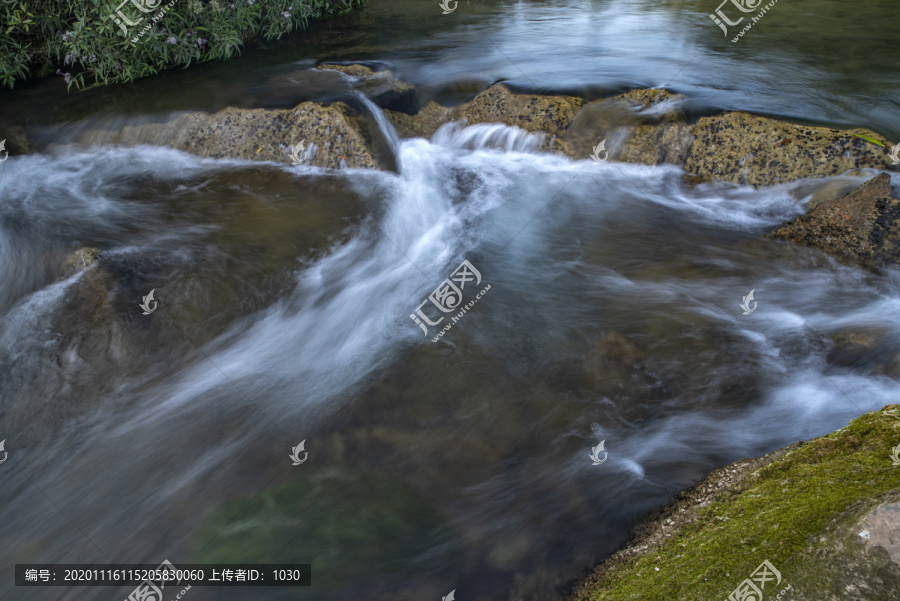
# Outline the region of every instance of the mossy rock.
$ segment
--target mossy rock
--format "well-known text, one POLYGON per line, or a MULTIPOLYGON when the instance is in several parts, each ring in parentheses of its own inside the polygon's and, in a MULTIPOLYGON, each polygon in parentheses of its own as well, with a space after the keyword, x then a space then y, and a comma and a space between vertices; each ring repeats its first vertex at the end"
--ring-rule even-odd
POLYGON ((574 591, 572 599, 590 601, 680 599, 722 601, 767 560, 780 572, 780 580, 763 589, 764 599, 774 599, 779 591, 791 586, 784 599, 792 601, 896 601, 900 596, 900 522, 895 518, 900 512, 900 466, 895 466, 890 454, 900 441, 900 405, 891 405, 854 420, 846 427, 826 436, 780 449, 762 458, 744 460, 718 470, 643 525, 634 541, 611 557, 574 591))
POLYGON ((311 475, 298 476, 296 482, 266 489, 248 498, 228 502, 212 510, 195 533, 192 545, 194 563, 311 563, 313 585, 321 591, 338 589, 351 572, 355 575, 388 571, 399 574, 415 571, 414 558, 434 545, 443 523, 433 510, 413 491, 401 483, 374 472, 319 472, 311 475))

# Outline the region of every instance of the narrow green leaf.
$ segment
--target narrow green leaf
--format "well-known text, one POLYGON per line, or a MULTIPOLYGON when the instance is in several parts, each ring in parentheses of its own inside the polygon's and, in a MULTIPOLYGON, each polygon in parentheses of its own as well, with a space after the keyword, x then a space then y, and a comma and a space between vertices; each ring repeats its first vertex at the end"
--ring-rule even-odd
POLYGON ((856 137, 861 138, 872 143, 882 147, 885 147, 885 145, 878 141, 870 137, 858 134, 852 134, 856 137))

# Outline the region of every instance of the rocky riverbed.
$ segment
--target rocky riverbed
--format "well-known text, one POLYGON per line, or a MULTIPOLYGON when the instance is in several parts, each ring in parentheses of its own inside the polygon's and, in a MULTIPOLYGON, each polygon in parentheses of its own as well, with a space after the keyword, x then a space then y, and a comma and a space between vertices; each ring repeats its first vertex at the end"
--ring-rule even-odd
POLYGON ((743 460, 718 469, 638 528, 635 539, 599 566, 577 589, 571 600, 680 599, 722 599, 738 588, 753 574, 765 560, 778 571, 760 587, 766 600, 787 589, 781 598, 793 601, 888 601, 896 599, 900 586, 900 459, 900 405, 891 405, 852 421, 847 427, 820 438, 791 445, 758 458, 743 460))
MULTIPOLYGON (((796 124, 737 111, 693 118, 682 110, 688 98, 662 89, 635 90, 616 96, 589 101, 578 97, 538 95, 514 91, 502 84, 491 85, 468 102, 452 108, 432 103, 420 107, 414 86, 395 77, 390 71, 376 71, 364 64, 325 64, 312 71, 341 78, 350 99, 330 103, 304 102, 291 109, 226 109, 213 114, 199 112, 178 114, 160 122, 109 130, 86 127, 76 135, 81 144, 143 144, 164 145, 205 157, 232 158, 290 163, 292 150, 303 143, 304 163, 319 167, 397 169, 390 138, 379 125, 374 104, 381 108, 401 138, 431 137, 440 126, 453 121, 464 124, 501 123, 542 135, 541 149, 576 159, 587 159, 602 140, 607 160, 650 165, 671 164, 683 167, 686 180, 697 185, 715 180, 762 187, 840 175, 850 172, 900 171, 900 164, 891 158, 892 143, 877 133, 866 129, 841 130, 796 124)), ((824 188, 807 214, 772 233, 774 237, 821 249, 845 259, 875 266, 900 262, 900 202, 891 196, 886 174, 847 194, 838 194, 831 188, 824 188)), ((32 147, 18 134, 14 141, 15 150, 32 147)))
MULTIPOLYGON (((597 153, 610 165, 671 165, 686 186, 703 187, 719 181, 774 191, 801 181, 811 196, 806 213, 768 229, 757 241, 789 249, 809 248, 864 271, 867 278, 885 277, 900 261, 900 201, 892 195, 890 174, 899 172, 890 153, 893 143, 867 129, 841 130, 787 122, 742 112, 695 116, 685 109, 688 98, 663 89, 643 89, 598 99, 528 93, 499 83, 485 88, 457 107, 419 102, 415 87, 369 64, 328 64, 266 84, 290 97, 291 78, 339 80, 344 96, 331 102, 303 102, 291 108, 229 108, 219 111, 170 114, 150 122, 101 127, 92 122, 18 133, 10 147, 17 152, 53 150, 56 144, 73 142, 85 146, 166 146, 202 157, 292 164, 291 153, 302 142, 304 164, 327 169, 398 171, 397 139, 432 138, 442 127, 501 123, 535 135, 512 140, 544 153, 584 162, 597 153)), ((637 538, 569 591, 576 599, 724 599, 765 560, 779 570, 779 591, 790 583, 787 599, 893 600, 900 589, 900 559, 896 521, 900 468, 894 468, 888 453, 900 440, 896 405, 861 417, 839 432, 719 469, 637 530, 637 538)), ((218 208, 232 225, 218 233, 221 248, 252 246, 252 254, 237 264, 210 244, 195 249, 195 259, 210 269, 204 281, 197 281, 177 265, 137 260, 88 245, 54 264, 61 279, 83 271, 51 326, 62 331, 71 323, 97 325, 66 333, 59 373, 47 373, 39 385, 85 400, 97 389, 89 367, 98 360, 150 380, 165 374, 153 369, 153 348, 205 344, 228 331, 229 323, 270 306, 295 284, 282 265, 291 259, 306 265, 350 239, 349 228, 368 218, 343 182, 319 181, 321 193, 280 214, 241 187, 258 180, 289 194, 294 183, 288 176, 251 172, 217 175, 212 184, 230 201, 218 208), (170 283, 159 296, 164 309, 153 323, 122 317, 133 298, 163 279, 170 283), (239 227, 246 223, 273 236, 264 243, 239 227), (72 381, 63 372, 74 367, 83 377, 72 381)), ((616 402, 623 382, 664 399, 680 380, 652 363, 649 342, 637 343, 615 331, 604 331, 579 360, 539 366, 551 389, 589 389, 606 403, 616 402)), ((434 430, 421 439, 404 420, 371 428, 363 411, 323 435, 318 454, 340 464, 355 444, 378 457, 379 447, 441 450, 454 444, 454 433, 434 430)), ((857 368, 875 377, 900 380, 900 352, 880 328, 845 327, 813 342, 829 349, 829 363, 857 368)), ((429 528, 453 508, 452 500, 429 494, 427 484, 447 477, 423 456, 411 454, 401 459, 416 475, 410 483, 387 485, 386 498, 419 513, 422 524, 400 532, 401 543, 416 546, 416 527, 429 528)), ((500 464, 530 442, 510 429, 496 440, 459 449, 457 459, 474 473, 482 460, 500 464)), ((406 365, 393 368, 365 394, 389 408, 394 389, 412 388, 406 365)), ((529 543, 513 537, 489 549, 494 568, 521 560, 529 543)), ((31 422, 13 412, 21 440, 38 440, 58 423, 48 415, 31 422)), ((423 393, 422 419, 441 422, 443 404, 423 393)), ((689 339, 677 326, 650 324, 647 330, 689 339)), ((349 532, 365 527, 350 512, 340 518, 349 532)), ((486 394, 483 403, 464 407, 459 414, 475 414, 495 401, 486 394)), ((534 403, 540 415, 553 415, 556 405, 541 398, 534 403)), ((532 492, 528 511, 541 516, 541 495, 532 492)), ((377 514, 377 527, 402 519, 402 514, 377 514)), ((94 409, 85 402, 65 409, 76 416, 94 409)), ((582 520, 591 514, 581 505, 564 508, 582 520)), ((327 576, 339 583, 341 561, 332 562, 327 576)), ((237 427, 241 419, 233 415, 222 421, 223 432, 237 427)), ((175 206, 183 189, 179 187, 162 193, 175 206)), ((522 575, 519 591, 542 580, 522 575)), ((267 492, 256 500, 283 519, 281 508, 265 505, 267 492)), ((309 536, 331 537, 327 523, 309 536)), ((360 473, 347 481, 369 483, 370 473, 360 473)), ((238 538, 229 549, 238 554, 247 550, 238 538)), ((475 355, 484 366, 497 360, 485 354, 475 355)), ((341 534, 336 541, 351 546, 355 537, 341 534)), ((747 378, 734 386, 755 389, 755 382, 747 378)), ((435 350, 422 362, 444 360, 435 350)), ((497 425, 507 418, 486 410, 497 425)), ((300 487, 272 494, 300 495, 300 487)), ((319 499, 323 516, 332 499, 319 499)), ((367 547, 362 559, 374 561, 367 547)))

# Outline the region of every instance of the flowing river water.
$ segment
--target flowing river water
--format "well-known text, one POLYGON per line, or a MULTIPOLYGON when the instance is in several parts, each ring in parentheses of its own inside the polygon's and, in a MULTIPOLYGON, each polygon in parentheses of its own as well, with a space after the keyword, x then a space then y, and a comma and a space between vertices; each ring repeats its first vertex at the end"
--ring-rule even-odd
MULTIPOLYGON (((312 588, 191 588, 190 600, 438 599, 455 589, 457 599, 550 599, 625 541, 638 521, 718 466, 833 431, 861 414, 900 399, 900 381, 883 374, 883 363, 900 349, 900 272, 874 274, 761 236, 801 212, 817 187, 803 182, 758 190, 729 184, 686 185, 680 168, 575 161, 538 152, 539 137, 503 125, 445 126, 431 139, 396 140, 385 118, 377 119, 396 156, 397 172, 342 170, 199 158, 161 147, 85 147, 71 143, 84 128, 145 123, 171 111, 239 106, 284 106, 337 93, 283 82, 320 59, 381 61, 429 97, 449 104, 471 98, 473 82, 507 79, 523 87, 600 95, 627 88, 666 85, 691 97, 693 110, 744 109, 800 120, 869 127, 898 139, 900 84, 894 52, 872 41, 899 38, 888 2, 872 2, 863 12, 835 2, 782 2, 735 45, 706 16, 717 7, 698 2, 465 3, 445 17, 435 2, 374 2, 362 14, 330 22, 231 62, 171 72, 128 86, 65 96, 42 81, 3 94, 6 121, 30 123, 45 139, 42 153, 12 157, 0 167, 0 431, 10 457, 0 468, 0 562, 13 563, 312 563, 312 588), (465 259, 478 270, 484 295, 435 343, 409 316, 465 259), (59 271, 66 254, 85 245, 104 250, 97 268, 59 271), (838 353, 833 340, 849 333, 876 341, 866 354, 838 353), (150 316, 137 307, 152 288, 160 305, 150 316), (303 440, 308 459, 294 467, 288 454, 303 440), (738 305, 752 289, 759 307, 747 316, 738 305), (607 460, 594 466, 588 453, 603 440, 607 460)), ((53 600, 125 599, 131 588, 15 588, 11 576, 0 581, 0 599, 53 600)), ((873 175, 861 171, 825 183, 849 189, 873 175)))

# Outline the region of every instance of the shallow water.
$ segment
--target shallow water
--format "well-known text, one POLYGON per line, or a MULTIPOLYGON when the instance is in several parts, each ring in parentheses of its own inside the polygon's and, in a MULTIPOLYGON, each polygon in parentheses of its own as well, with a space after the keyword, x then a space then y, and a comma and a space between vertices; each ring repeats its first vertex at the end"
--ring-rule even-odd
MULTIPOLYGON (((766 240, 760 235, 800 213, 814 188, 799 183, 760 190, 725 184, 685 186, 680 169, 570 160, 537 152, 540 139, 512 127, 447 125, 430 141, 405 139, 396 146, 398 173, 312 168, 197 158, 168 149, 59 146, 0 165, 0 411, 9 459, 3 466, 0 562, 312 562, 314 586, 308 589, 191 589, 190 599, 437 599, 456 588, 458 599, 548 599, 626 540, 635 522, 719 465, 833 431, 860 414, 900 399, 900 383, 876 372, 900 347, 900 272, 877 276, 811 251, 766 240), (465 258, 480 272, 483 297, 436 343, 408 317, 465 258), (98 267, 57 280, 65 253, 88 244, 105 250, 98 267), (850 358, 834 353, 833 334, 862 330, 877 341, 871 354, 850 358), (304 439, 309 461, 293 467, 287 454, 304 439), (145 317, 137 306, 152 288, 160 307, 145 317), (751 289, 759 307, 745 316, 738 305, 751 289), (588 454, 604 440, 607 460, 594 466, 588 454)), ((591 91, 667 83, 692 95, 696 108, 735 108, 876 127, 896 115, 892 77, 875 73, 882 52, 861 57, 849 82, 851 52, 816 46, 813 25, 789 23, 773 11, 737 44, 724 44, 705 13, 666 3, 461 4, 454 15, 431 14, 422 3, 375 3, 365 14, 327 26, 358 30, 352 41, 310 32, 311 47, 285 42, 232 62, 165 74, 152 82, 86 93, 77 107, 36 85, 15 99, 19 116, 45 102, 44 120, 90 115, 106 122, 140 122, 171 109, 264 104, 271 77, 301 71, 309 57, 380 59, 438 99, 462 99, 458 78, 510 78, 520 85, 591 91), (757 60, 755 77, 744 77, 739 54, 761 47, 778 60, 757 60), (678 76, 678 59, 706 47, 678 76)), ((17 589, 4 580, 2 598, 44 600, 125 598, 131 588, 17 589)), ((860 53, 870 48, 849 14, 843 20, 860 53)), ((82 126, 46 129, 61 142, 82 126)), ((862 173, 835 179, 849 187, 872 174, 862 173)), ((886 31, 897 25, 865 16, 886 31)))

